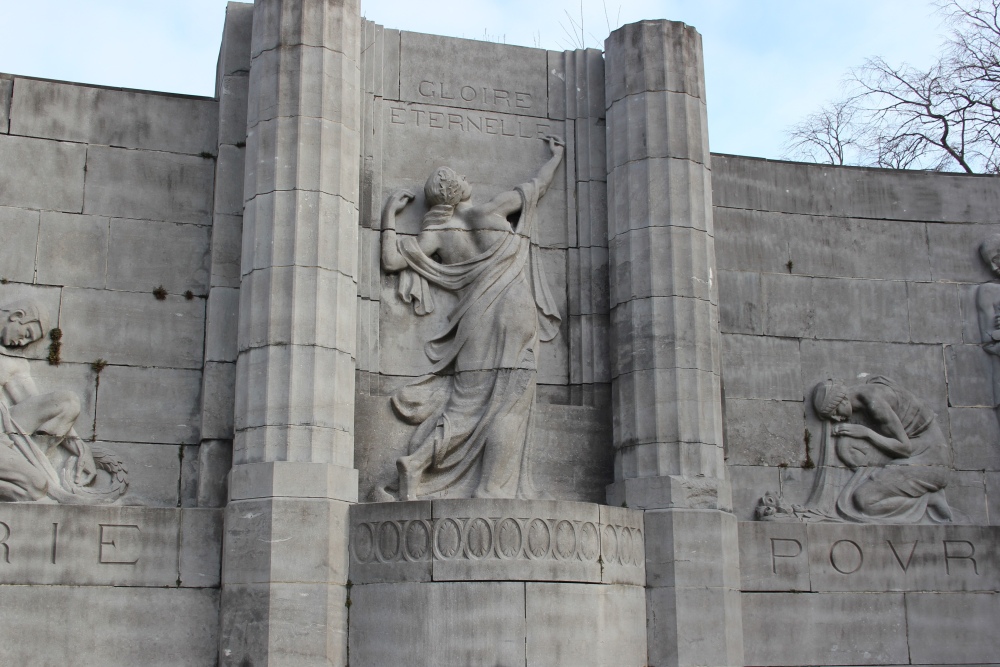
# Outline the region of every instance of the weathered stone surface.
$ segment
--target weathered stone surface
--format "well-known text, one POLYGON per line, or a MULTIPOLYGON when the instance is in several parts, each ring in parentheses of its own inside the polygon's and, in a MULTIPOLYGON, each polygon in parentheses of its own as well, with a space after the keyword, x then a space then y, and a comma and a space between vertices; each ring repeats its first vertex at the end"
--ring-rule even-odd
POLYGON ((102 372, 101 392, 97 413, 97 432, 99 438, 111 441, 187 444, 197 444, 199 440, 201 376, 199 371, 155 368, 136 368, 120 366, 110 366, 102 372), (144 400, 135 402, 135 396, 142 396, 144 400))
POLYGON ((763 299, 760 284, 760 275, 756 273, 725 271, 720 270, 718 274, 719 286, 719 300, 720 331, 724 334, 742 334, 763 335, 763 299))
POLYGON ((194 508, 199 506, 198 501, 199 445, 181 445, 180 450, 181 456, 179 492, 179 503, 182 508, 194 508))
POLYGON ((786 224, 786 216, 770 211, 745 210, 740 208, 727 208, 716 205, 713 210, 718 268, 724 270, 788 274, 789 251, 788 246, 790 234, 786 224))
POLYGON ((985 476, 986 492, 987 496, 989 524, 992 526, 1000 526, 1000 473, 991 473, 987 472, 985 476))
POLYGON ((804 407, 801 402, 747 400, 726 398, 726 433, 727 463, 731 465, 756 466, 777 466, 802 465, 806 455, 806 447, 803 441, 805 425, 803 415, 804 407))
POLYGON ((38 212, 15 208, 0 207, 0 235, 5 240, 0 250, 0 262, 2 277, 9 281, 28 283, 34 282, 36 257, 40 225, 38 212))
POLYGON ((744 593, 742 597, 743 609, 743 630, 747 665, 784 665, 788 666, 829 664, 848 665, 905 664, 909 662, 906 616, 903 594, 887 593, 877 596, 858 593, 831 593, 813 594, 791 593, 744 593))
POLYGON ((1000 430, 995 409, 985 408, 949 408, 952 448, 954 452, 955 466, 957 470, 1000 470, 1000 430))
POLYGON ((18 135, 65 141, 198 155, 202 152, 216 153, 218 103, 213 99, 106 88, 18 77, 16 81, 17 91, 11 110, 11 132, 18 135))
POLYGON ((609 143, 611 149, 607 164, 608 171, 636 159, 655 157, 686 156, 690 159, 701 164, 709 164, 709 152, 707 110, 704 100, 686 93, 658 90, 631 94, 608 105, 607 112, 608 127, 613 128, 609 143))
MULTIPOLYGON (((953 222, 993 222, 1000 195, 993 190, 991 180, 984 178, 964 179, 957 174, 860 168, 841 169, 825 165, 805 165, 800 163, 780 162, 737 156, 713 155, 714 203, 718 206, 757 210, 876 219, 953 222)), ((967 247, 974 249, 975 243, 967 247)))
POLYGON ((355 585, 351 590, 350 631, 351 664, 360 667, 382 667, 393 664, 404 664, 414 667, 494 667, 498 665, 524 665, 527 631, 525 613, 525 585, 519 582, 434 582, 416 583, 355 585))
POLYGON ((741 591, 810 591, 810 543, 806 524, 756 521, 742 521, 738 524, 741 586, 741 591))
MULTIPOLYGON (((103 288, 107 286, 110 220, 104 217, 46 212, 42 212, 38 235, 37 254, 37 278, 39 283, 78 287, 103 288)), ((128 248, 135 251, 140 248, 128 248)))
POLYGON ((949 502, 955 513, 954 522, 958 524, 977 525, 984 525, 988 524, 987 513, 984 473, 980 471, 956 471, 951 474, 946 492, 949 502))
POLYGON ((765 490, 775 490, 780 488, 779 472, 783 469, 770 467, 727 465, 727 472, 730 478, 732 490, 732 511, 739 521, 749 521, 754 519, 754 514, 757 504, 765 490))
POLYGON ((128 471, 129 488, 120 503, 124 505, 137 505, 151 507, 177 507, 179 502, 178 491, 181 472, 181 455, 180 446, 154 444, 97 442, 100 446, 108 448, 123 460, 128 471))
POLYGON ((0 589, 0 602, 4 610, 5 621, 0 632, 4 646, 4 658, 13 664, 64 665, 77 663, 81 659, 108 667, 133 667, 140 664, 161 667, 214 664, 218 649, 218 623, 219 593, 215 590, 167 589, 134 589, 115 587, 78 587, 60 586, 44 587, 4 586, 0 589), (53 636, 52 628, 62 629, 53 636))
POLYGON ((110 226, 110 240, 108 252, 108 288, 118 290, 151 290, 159 286, 174 294, 183 294, 188 290, 201 297, 206 294, 209 282, 211 229, 207 227, 148 221, 114 219, 110 226))
MULTIPOLYGON (((963 225, 955 224, 927 224, 927 241, 930 252, 932 271, 932 280, 937 281, 982 283, 995 279, 988 267, 977 255, 977 248, 985 238, 1000 231, 1000 227, 992 218, 985 218, 990 224, 963 225)), ((967 185, 963 182, 955 185, 960 189, 964 189, 967 185)), ((970 200, 966 203, 970 204, 974 201, 977 205, 985 200, 970 200)), ((973 185, 978 179, 970 179, 973 185)))
POLYGON ((230 499, 235 500, 269 498, 307 498, 340 500, 352 503, 357 502, 357 471, 352 468, 316 462, 274 461, 270 462, 240 464, 234 468, 230 478, 230 499))
POLYGON ((210 588, 219 586, 223 529, 223 509, 182 509, 181 514, 180 533, 179 570, 180 586, 190 588, 210 588))
POLYGON ((211 285, 222 287, 239 287, 240 283, 241 268, 243 220, 242 216, 231 216, 217 215, 213 217, 211 260, 211 285))
POLYGON ((100 358, 114 364, 198 369, 202 366, 204 327, 204 300, 188 300, 180 296, 168 296, 162 301, 155 299, 152 292, 156 285, 152 285, 146 293, 138 293, 83 289, 63 289, 61 325, 63 332, 61 356, 64 360, 90 363, 100 358))
POLYGON ((553 499, 603 503, 605 499, 605 486, 613 481, 613 454, 610 410, 591 407, 535 404, 535 425, 532 444, 527 453, 536 488, 542 489, 553 499))
POLYGON ((251 61, 251 45, 253 25, 253 7, 251 3, 229 2, 226 8, 226 15, 218 65, 219 75, 224 76, 249 72, 251 61))
POLYGON ((644 522, 648 537, 645 541, 646 573, 646 587, 724 588, 738 589, 740 585, 739 561, 736 555, 739 549, 736 518, 731 514, 715 510, 665 510, 644 512, 644 522))
POLYGON ((744 660, 740 594, 738 590, 714 588, 650 588, 646 590, 648 659, 650 665, 677 665, 686 666, 755 664, 744 660))
POLYGON ((909 316, 909 332, 911 343, 962 343, 962 328, 955 324, 962 321, 960 289, 958 285, 933 283, 907 283, 907 308, 909 316))
POLYGON ((994 403, 993 380, 990 373, 991 363, 989 355, 978 345, 950 345, 945 347, 944 354, 947 367, 949 405, 957 407, 983 407, 992 408, 994 403))
POLYGON ((216 287, 211 290, 208 298, 205 359, 208 362, 236 362, 238 350, 237 340, 239 309, 239 289, 216 287))
POLYGON ((219 116, 219 145, 239 146, 241 144, 245 146, 247 135, 247 126, 249 83, 249 65, 243 73, 224 76, 221 80, 219 94, 220 99, 219 116))
POLYGON ((779 338, 758 336, 724 335, 722 342, 726 397, 731 398, 789 400, 801 400, 803 396, 800 365, 800 341, 779 338))
POLYGON ((646 651, 645 594, 640 586, 612 586, 587 584, 530 583, 525 586, 525 623, 527 635, 524 664, 530 666, 575 667, 606 665, 646 667, 646 651))
POLYGON ((239 148, 229 145, 220 145, 217 160, 215 178, 214 213, 218 215, 242 215, 244 207, 244 176, 245 148, 239 148))
POLYGON ((546 117, 548 109, 547 57, 546 51, 408 32, 402 32, 400 52, 400 100, 520 115, 546 117))
POLYGON ((85 439, 91 439, 94 435, 94 422, 96 413, 97 391, 95 374, 89 364, 81 364, 62 362, 57 367, 50 364, 44 359, 29 361, 31 375, 38 390, 43 393, 64 390, 72 391, 80 400, 81 404, 80 416, 76 420, 75 431, 85 439))
POLYGON ((9 130, 10 108, 13 89, 13 78, 5 75, 0 78, 0 134, 6 134, 9 130))
POLYGON ((80 213, 84 208, 84 183, 87 149, 84 145, 14 136, 0 135, 0 157, 4 166, 0 171, 0 206, 6 206, 80 213))
POLYGON ((1000 595, 993 593, 911 593, 906 595, 906 615, 911 660, 913 664, 945 664, 955 662, 993 662, 1000 653, 1000 637, 996 631, 996 619, 1000 613, 1000 595))
POLYGON ((606 41, 606 68, 609 73, 614 72, 616 76, 609 76, 606 89, 606 104, 610 105, 623 97, 650 91, 666 91, 684 93, 696 98, 705 99, 704 67, 700 34, 693 28, 678 21, 642 21, 624 26, 613 32, 606 41))
POLYGON ((83 213, 122 218, 208 225, 211 221, 214 161, 208 158, 141 150, 128 150, 108 147, 92 146, 87 150, 86 187, 86 200, 83 213))
POLYGON ((234 436, 233 415, 234 411, 236 367, 234 363, 207 362, 203 371, 203 389, 201 399, 201 435, 202 439, 231 440, 234 436))
POLYGON ((228 499, 228 476, 232 466, 232 441, 203 440, 198 448, 197 507, 224 507, 228 499))

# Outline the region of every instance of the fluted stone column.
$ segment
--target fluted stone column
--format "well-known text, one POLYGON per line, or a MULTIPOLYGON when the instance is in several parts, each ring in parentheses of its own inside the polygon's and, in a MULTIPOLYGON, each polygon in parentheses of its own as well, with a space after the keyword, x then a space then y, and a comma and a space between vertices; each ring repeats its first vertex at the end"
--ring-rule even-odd
POLYGON ((712 210, 712 195, 701 37, 692 27, 670 21, 644 21, 619 28, 606 41, 606 85, 611 283, 615 481, 608 489, 608 504, 645 510, 648 656, 650 667, 743 665, 736 522, 732 512, 723 454, 720 340, 712 210))
POLYGON ((357 0, 256 0, 252 35, 244 195, 245 202, 236 387, 234 462, 226 518, 220 658, 222 665, 346 665, 347 593, 347 511, 357 499, 357 472, 353 467, 357 236, 360 138, 359 115, 360 8, 357 0))

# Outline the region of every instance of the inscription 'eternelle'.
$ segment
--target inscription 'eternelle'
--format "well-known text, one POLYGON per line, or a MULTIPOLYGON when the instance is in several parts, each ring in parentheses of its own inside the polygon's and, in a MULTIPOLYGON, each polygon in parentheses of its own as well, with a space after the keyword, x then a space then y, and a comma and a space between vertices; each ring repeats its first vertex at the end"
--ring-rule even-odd
POLYGON ((417 126, 450 131, 485 134, 530 139, 541 139, 552 133, 552 126, 548 123, 531 121, 521 118, 504 117, 470 113, 431 111, 424 109, 397 107, 390 107, 390 123, 404 125, 412 124, 417 126))

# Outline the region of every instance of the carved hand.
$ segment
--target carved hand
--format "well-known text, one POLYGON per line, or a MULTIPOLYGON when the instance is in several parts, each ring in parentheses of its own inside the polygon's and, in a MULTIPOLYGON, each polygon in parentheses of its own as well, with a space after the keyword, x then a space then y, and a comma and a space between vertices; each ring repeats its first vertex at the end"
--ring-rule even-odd
POLYGON ((393 212, 398 213, 402 211, 410 202, 414 200, 415 196, 410 190, 401 190, 396 192, 391 196, 390 200, 393 212))
POLYGON ((862 425, 849 423, 844 423, 835 425, 832 430, 833 435, 838 436, 843 436, 862 439, 867 439, 870 433, 870 429, 862 425))
POLYGON ((79 457, 77 461, 75 473, 75 483, 82 486, 87 486, 94 480, 96 472, 96 467, 93 458, 88 449, 80 452, 79 457))
POLYGON ((565 142, 562 138, 555 135, 546 135, 542 138, 547 142, 552 153, 555 154, 557 153, 557 146, 560 150, 565 148, 565 142))

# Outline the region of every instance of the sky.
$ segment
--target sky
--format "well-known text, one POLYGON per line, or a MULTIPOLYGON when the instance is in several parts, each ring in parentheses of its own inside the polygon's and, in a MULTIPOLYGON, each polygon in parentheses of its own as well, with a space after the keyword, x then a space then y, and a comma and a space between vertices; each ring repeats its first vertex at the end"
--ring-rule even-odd
MULTIPOLYGON (((423 0, 369 0, 362 3, 362 14, 385 27, 558 50, 587 46, 600 49, 610 29, 638 20, 664 18, 692 24, 702 34, 705 56, 711 149, 716 152, 771 158, 783 158, 787 128, 837 95, 846 73, 871 56, 881 56, 890 62, 928 66, 945 33, 930 0, 582 0, 423 0)), ((0 72, 102 85, 210 96, 227 0, 0 0, 0 17, 5 27, 0 46, 0 72)))

